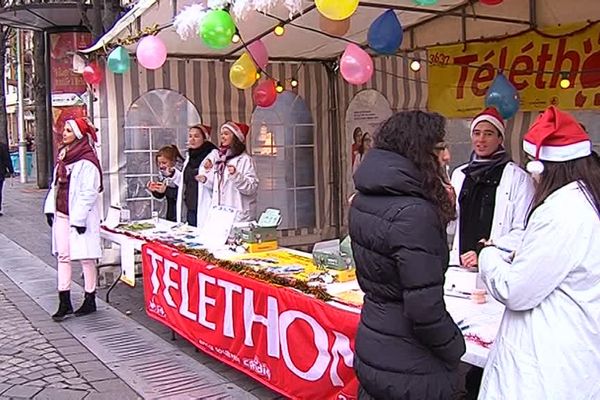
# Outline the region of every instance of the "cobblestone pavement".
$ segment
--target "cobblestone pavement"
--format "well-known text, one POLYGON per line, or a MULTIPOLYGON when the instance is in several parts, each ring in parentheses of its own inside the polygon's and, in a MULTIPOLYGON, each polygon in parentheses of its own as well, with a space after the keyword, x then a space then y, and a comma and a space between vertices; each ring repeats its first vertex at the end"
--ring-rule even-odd
MULTIPOLYGON (((55 269, 57 260, 50 254, 51 235, 42 213, 46 190, 37 189, 34 183, 22 184, 15 181, 13 186, 5 184, 4 191, 4 202, 3 206, 4 216, 0 217, 0 232, 25 249, 40 260, 55 269)), ((140 279, 134 289, 122 284, 117 285, 111 296, 111 305, 134 321, 170 343, 201 365, 208 368, 225 379, 227 383, 233 384, 246 391, 250 396, 265 400, 278 400, 284 398, 258 382, 242 373, 197 350, 189 341, 179 338, 175 341, 171 341, 171 331, 165 326, 151 319, 146 315, 144 306, 142 284, 140 279)), ((74 281, 82 284, 79 274, 79 268, 75 268, 73 276, 74 281)), ((98 296, 103 299, 107 289, 98 287, 98 296)), ((49 319, 49 314, 42 311, 44 320, 52 324, 57 325, 49 319)), ((3 393, 4 383, 0 383, 0 400, 6 395, 3 393)), ((113 397, 109 400, 122 400, 121 396, 113 397)), ((85 400, 97 398, 90 395, 85 400)), ((95 394, 95 396, 104 396, 104 394, 95 394)), ((24 312, 28 317, 30 313, 24 312)), ((59 399, 64 397, 53 397, 59 399)))
POLYGON ((4 273, 0 272, 0 348, 0 399, 19 398, 70 400, 89 399, 114 399, 117 392, 119 399, 135 399, 139 397, 128 386, 105 367, 74 338, 58 324, 50 320, 47 313, 36 304, 15 285, 4 273), (107 386, 112 386, 115 390, 106 390, 107 386))

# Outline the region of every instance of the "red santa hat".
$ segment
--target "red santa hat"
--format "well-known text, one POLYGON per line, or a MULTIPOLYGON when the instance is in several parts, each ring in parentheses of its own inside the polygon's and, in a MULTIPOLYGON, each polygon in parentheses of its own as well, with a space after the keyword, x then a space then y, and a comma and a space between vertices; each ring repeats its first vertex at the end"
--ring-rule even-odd
POLYGON ((96 129, 89 120, 88 118, 82 117, 78 117, 80 118, 70 119, 65 122, 71 129, 74 133, 77 139, 82 139, 86 135, 91 139, 92 143, 96 143, 98 139, 97 138, 96 129))
POLYGON ((211 132, 212 128, 210 126, 201 124, 198 124, 191 127, 189 128, 192 129, 196 129, 200 130, 200 131, 204 137, 205 140, 210 140, 211 136, 211 132))
POLYGON ((247 137, 249 133, 250 128, 248 125, 237 122, 229 121, 222 125, 222 129, 227 129, 231 131, 242 143, 245 143, 247 137))
POLYGON ((549 106, 538 118, 525 135, 523 141, 523 148, 526 153, 536 159, 527 164, 527 170, 533 174, 541 174, 545 168, 540 161, 563 162, 585 157, 590 155, 592 151, 592 144, 588 135, 574 117, 567 113, 561 111, 554 106, 549 106))
POLYGON ((504 120, 496 108, 492 107, 488 107, 475 117, 471 123, 470 128, 470 132, 471 136, 473 135, 475 128, 479 123, 484 121, 488 122, 494 126, 504 138, 505 134, 505 124, 504 120))

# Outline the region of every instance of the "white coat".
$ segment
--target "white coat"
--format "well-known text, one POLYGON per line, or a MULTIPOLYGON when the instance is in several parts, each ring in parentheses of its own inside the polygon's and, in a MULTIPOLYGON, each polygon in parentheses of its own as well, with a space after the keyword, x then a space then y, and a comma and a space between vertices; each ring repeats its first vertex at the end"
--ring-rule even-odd
MULTIPOLYGON (((96 166, 88 160, 81 160, 65 166, 70 176, 68 200, 69 214, 69 222, 71 226, 87 227, 85 233, 79 234, 75 229, 71 227, 69 246, 71 260, 98 259, 102 257, 102 251, 100 233, 100 198, 99 194, 100 182, 100 174, 96 166)), ((46 199, 44 209, 44 214, 56 214, 56 189, 54 184, 58 170, 55 168, 53 182, 46 199)), ((52 253, 57 256, 56 237, 54 227, 52 233, 52 253)))
POLYGON ((600 218, 578 185, 575 181, 554 192, 532 214, 520 247, 511 264, 501 251, 492 247, 486 248, 480 253, 479 264, 481 275, 491 295, 507 306, 505 311, 495 344, 487 361, 479 396, 483 400, 507 399, 582 400, 600 399, 600 218))
POLYGON ((237 210, 235 222, 247 222, 256 220, 257 216, 257 197, 259 181, 256 173, 256 169, 254 161, 250 155, 245 152, 227 162, 227 166, 234 166, 236 170, 235 174, 230 175, 226 167, 222 176, 217 172, 218 150, 213 150, 207 158, 211 160, 213 167, 206 175, 207 179, 204 185, 212 191, 212 205, 218 205, 230 207, 237 210))
MULTIPOLYGON (((187 211, 184 199, 185 185, 183 181, 183 172, 188 164, 189 162, 189 155, 187 155, 181 170, 175 169, 175 171, 172 179, 174 184, 178 187, 176 209, 177 222, 186 222, 187 218, 187 211)), ((212 190, 198 182, 198 191, 197 214, 196 212, 197 220, 197 226, 201 227, 204 222, 211 204, 212 198, 212 190)), ((204 163, 208 157, 207 155, 202 161, 199 166, 199 173, 202 173, 204 163)))
MULTIPOLYGON (((509 249, 516 249, 520 243, 533 197, 534 191, 533 181, 526 172, 510 161, 504 169, 496 192, 492 226, 489 239, 499 246, 509 249)), ((454 233, 453 242, 450 254, 450 265, 460 265, 460 250, 459 246, 460 230, 460 206, 457 198, 456 206, 457 216, 454 226, 454 232, 450 228, 448 233, 454 233)), ((456 168, 452 174, 451 183, 458 197, 461 191, 465 178, 464 170, 468 164, 456 168)))

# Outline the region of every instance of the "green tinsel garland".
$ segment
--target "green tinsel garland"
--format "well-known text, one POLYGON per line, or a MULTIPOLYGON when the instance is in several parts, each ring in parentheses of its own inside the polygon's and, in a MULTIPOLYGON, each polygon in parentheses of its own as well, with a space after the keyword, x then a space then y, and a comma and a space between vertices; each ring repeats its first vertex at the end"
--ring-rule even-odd
POLYGON ((269 283, 274 285, 293 288, 323 301, 328 301, 332 300, 332 296, 327 291, 321 287, 316 287, 310 286, 307 282, 291 278, 280 276, 274 273, 261 270, 256 270, 244 264, 218 259, 211 253, 203 249, 192 249, 182 246, 176 248, 181 252, 201 259, 209 263, 239 274, 243 276, 269 283))

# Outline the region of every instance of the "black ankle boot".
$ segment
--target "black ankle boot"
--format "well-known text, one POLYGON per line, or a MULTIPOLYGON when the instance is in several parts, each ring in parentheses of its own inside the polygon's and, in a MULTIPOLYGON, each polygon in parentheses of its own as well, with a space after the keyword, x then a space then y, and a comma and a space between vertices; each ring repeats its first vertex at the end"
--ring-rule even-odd
POLYGON ((72 305, 70 299, 70 291, 59 291, 59 305, 58 310, 52 317, 53 320, 59 322, 65 319, 66 316, 73 313, 72 305))
POLYGON ((84 301, 81 307, 75 311, 75 316, 81 316, 89 314, 96 311, 95 294, 95 290, 94 292, 88 293, 86 291, 84 301))

